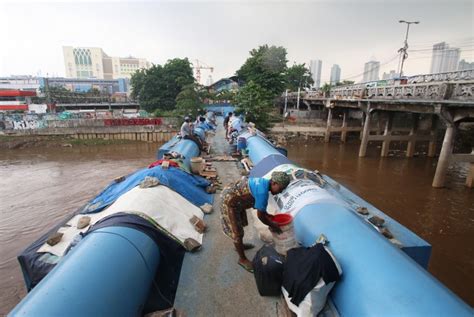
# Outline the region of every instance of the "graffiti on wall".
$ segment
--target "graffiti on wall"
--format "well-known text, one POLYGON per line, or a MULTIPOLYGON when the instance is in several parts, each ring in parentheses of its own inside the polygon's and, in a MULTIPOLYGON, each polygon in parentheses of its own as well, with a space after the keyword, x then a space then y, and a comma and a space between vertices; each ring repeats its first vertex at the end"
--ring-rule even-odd
POLYGON ((45 127, 45 122, 41 120, 22 120, 18 121, 12 121, 14 131, 15 130, 21 130, 36 129, 40 129, 45 127))
POLYGON ((122 115, 119 117, 112 113, 104 118, 95 114, 87 113, 77 113, 63 112, 58 114, 4 114, 0 113, 0 130, 32 130, 48 128, 64 128, 83 127, 118 126, 157 125, 162 125, 163 123, 162 118, 127 118, 122 115))
POLYGON ((120 126, 139 125, 161 125, 162 123, 162 119, 160 118, 125 118, 121 119, 104 119, 104 125, 107 126, 120 126))

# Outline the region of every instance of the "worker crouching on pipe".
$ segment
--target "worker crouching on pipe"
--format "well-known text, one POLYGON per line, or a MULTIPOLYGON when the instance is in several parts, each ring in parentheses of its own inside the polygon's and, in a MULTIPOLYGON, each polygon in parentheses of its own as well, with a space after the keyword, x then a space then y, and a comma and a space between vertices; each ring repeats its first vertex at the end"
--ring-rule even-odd
POLYGON ((239 256, 238 264, 248 271, 253 272, 252 264, 245 255, 244 250, 252 248, 252 245, 243 243, 244 229, 248 224, 246 209, 253 208, 257 209, 257 214, 260 221, 269 227, 271 231, 281 233, 281 230, 277 223, 272 221, 272 216, 267 213, 268 196, 270 191, 274 195, 281 193, 288 185, 290 181, 289 176, 283 172, 273 172, 270 180, 263 178, 250 178, 244 177, 238 181, 229 185, 222 191, 221 198, 221 220, 224 233, 233 240, 235 248, 239 256))
POLYGON ((180 135, 182 139, 187 139, 195 142, 201 152, 203 151, 203 145, 201 141, 198 137, 194 135, 193 130, 193 125, 189 116, 188 116, 186 117, 185 117, 184 121, 180 129, 180 135))

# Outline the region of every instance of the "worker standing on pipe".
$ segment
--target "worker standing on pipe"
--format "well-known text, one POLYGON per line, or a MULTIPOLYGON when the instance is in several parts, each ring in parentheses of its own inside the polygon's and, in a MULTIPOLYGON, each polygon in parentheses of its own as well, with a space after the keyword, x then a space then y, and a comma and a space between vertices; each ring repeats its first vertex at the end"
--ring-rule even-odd
POLYGON ((229 121, 233 113, 231 112, 229 112, 225 117, 223 122, 224 128, 226 133, 225 138, 228 139, 228 131, 229 121))
POLYGON ((244 250, 254 247, 248 244, 243 244, 244 228, 248 223, 246 209, 253 208, 257 209, 258 218, 274 232, 281 233, 281 229, 276 223, 272 221, 272 216, 267 213, 267 205, 270 191, 273 195, 281 193, 288 185, 291 179, 285 172, 273 172, 270 180, 263 178, 248 178, 244 177, 240 180, 227 186, 223 191, 221 195, 221 220, 224 233, 233 240, 235 248, 239 256, 238 264, 248 271, 253 272, 252 264, 245 255, 244 250))

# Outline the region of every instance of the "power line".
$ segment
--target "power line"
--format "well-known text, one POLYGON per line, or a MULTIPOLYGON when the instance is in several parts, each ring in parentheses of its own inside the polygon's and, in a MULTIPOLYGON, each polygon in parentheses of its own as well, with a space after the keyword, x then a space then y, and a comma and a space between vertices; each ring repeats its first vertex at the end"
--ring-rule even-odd
POLYGON ((458 45, 463 44, 466 42, 472 42, 474 39, 474 37, 470 36, 471 37, 467 37, 454 40, 447 40, 439 42, 420 42, 409 45, 412 47, 420 47, 422 46, 427 47, 435 45, 433 44, 438 44, 443 42, 447 43, 451 45, 458 45))
MULTIPOLYGON (((356 78, 364 75, 371 72, 376 68, 373 67, 369 69, 368 70, 361 73, 343 78, 342 80, 346 80, 356 78)), ((380 67, 384 66, 392 62, 398 58, 399 58, 399 55, 397 54, 387 61, 378 65, 378 66, 380 70, 380 67)))
MULTIPOLYGON (((462 51, 463 48, 467 48, 474 47, 474 43, 465 45, 461 46, 451 47, 444 49, 440 50, 436 50, 441 52, 444 51, 454 49, 459 49, 462 51)), ((423 51, 429 52, 433 52, 433 48, 428 48, 426 49, 412 49, 407 51, 412 52, 425 52, 423 51)))

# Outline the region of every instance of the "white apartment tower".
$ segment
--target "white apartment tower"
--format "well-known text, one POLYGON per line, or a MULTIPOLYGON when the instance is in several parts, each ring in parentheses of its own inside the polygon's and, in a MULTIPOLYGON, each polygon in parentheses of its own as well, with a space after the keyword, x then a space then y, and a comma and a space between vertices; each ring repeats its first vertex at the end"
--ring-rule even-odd
POLYGON ((432 57, 431 66, 431 73, 440 73, 447 72, 456 71, 458 67, 460 56, 460 48, 450 48, 446 42, 442 42, 433 45, 432 57))
POLYGON ((341 69, 339 65, 335 64, 334 64, 331 69, 330 82, 330 84, 334 86, 335 85, 339 82, 340 82, 341 76, 341 69))
POLYGON ((321 83, 321 77, 322 61, 320 60, 310 60, 310 68, 311 76, 314 82, 313 87, 314 88, 319 88, 321 83))
POLYGON ((469 70, 474 69, 474 62, 468 62, 463 59, 459 62, 458 69, 456 69, 460 71, 465 70, 469 70))
POLYGON ((88 78, 107 79, 130 78, 133 73, 139 69, 150 67, 150 63, 146 59, 130 57, 109 57, 101 48, 89 47, 78 47, 64 46, 63 51, 66 73, 66 77, 71 78, 88 78))
POLYGON ((379 76, 380 62, 373 60, 372 60, 364 64, 364 71, 363 78, 362 82, 366 82, 375 81, 379 80, 379 76))

